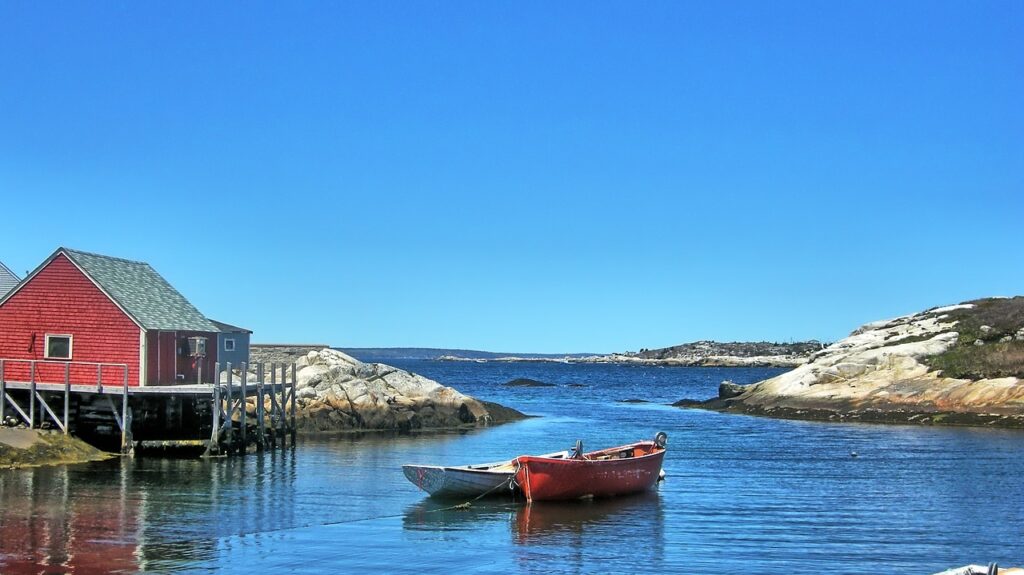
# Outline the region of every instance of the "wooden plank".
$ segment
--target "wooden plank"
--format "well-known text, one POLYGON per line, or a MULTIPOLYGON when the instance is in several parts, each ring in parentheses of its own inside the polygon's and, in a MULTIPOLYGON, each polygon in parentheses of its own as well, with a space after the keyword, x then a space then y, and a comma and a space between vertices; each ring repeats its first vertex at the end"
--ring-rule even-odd
POLYGON ((57 425, 66 435, 66 429, 64 425, 53 410, 49 406, 43 397, 39 392, 36 392, 36 396, 40 405, 44 408, 43 409, 57 425))
POLYGON ((119 427, 122 431, 124 427, 120 414, 119 414, 111 396, 112 395, 105 395, 108 405, 119 427))
POLYGON ((22 418, 26 423, 29 419, 29 416, 25 413, 13 398, 4 391, 3 396, 5 402, 9 402, 22 418))

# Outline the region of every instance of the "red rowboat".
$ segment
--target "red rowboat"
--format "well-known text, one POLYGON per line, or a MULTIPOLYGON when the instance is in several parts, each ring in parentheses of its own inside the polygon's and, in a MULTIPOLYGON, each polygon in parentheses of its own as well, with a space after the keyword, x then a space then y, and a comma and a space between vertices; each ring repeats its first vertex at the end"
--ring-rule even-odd
POLYGON ((518 468, 515 476, 516 482, 529 501, 565 500, 598 497, 608 497, 644 491, 656 484, 662 468, 667 437, 664 433, 658 433, 654 441, 643 441, 627 445, 586 453, 582 453, 582 444, 578 441, 574 456, 568 459, 558 459, 541 456, 521 456, 515 459, 518 468))

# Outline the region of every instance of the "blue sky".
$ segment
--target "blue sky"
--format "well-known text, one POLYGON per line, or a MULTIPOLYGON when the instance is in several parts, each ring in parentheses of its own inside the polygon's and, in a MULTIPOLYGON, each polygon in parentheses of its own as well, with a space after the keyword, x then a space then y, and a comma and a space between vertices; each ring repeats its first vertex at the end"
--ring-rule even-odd
POLYGON ((322 342, 342 346, 423 346, 535 352, 612 351, 665 346, 692 340, 835 340, 868 321, 983 296, 1024 293, 1024 4, 1016 2, 647 2, 49 3, 0 3, 0 260, 19 273, 34 267, 60 245, 149 262, 209 316, 255 329, 254 341, 322 342))

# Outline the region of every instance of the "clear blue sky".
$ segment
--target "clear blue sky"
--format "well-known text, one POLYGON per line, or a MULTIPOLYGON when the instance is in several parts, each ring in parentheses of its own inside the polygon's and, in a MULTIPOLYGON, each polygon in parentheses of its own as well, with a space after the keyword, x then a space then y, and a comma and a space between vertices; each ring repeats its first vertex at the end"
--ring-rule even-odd
POLYGON ((839 339, 864 322, 982 296, 1024 293, 1024 3, 1018 2, 349 2, 309 3, 3 2, 0 13, 0 259, 19 273, 34 267, 60 245, 149 262, 208 316, 255 329, 255 341, 314 341, 346 346, 424 346, 536 352, 613 351, 665 346, 696 339, 741 340, 839 339))

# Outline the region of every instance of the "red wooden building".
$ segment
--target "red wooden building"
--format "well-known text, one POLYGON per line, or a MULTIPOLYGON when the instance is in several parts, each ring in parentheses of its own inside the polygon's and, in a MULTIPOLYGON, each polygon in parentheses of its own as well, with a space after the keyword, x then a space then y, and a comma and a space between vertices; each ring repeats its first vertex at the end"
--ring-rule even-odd
POLYGON ((204 382, 210 382, 217 355, 217 327, 146 263, 59 248, 15 288, 0 299, 0 358, 5 360, 3 377, 10 381, 27 381, 31 375, 29 362, 17 360, 46 360, 34 365, 36 381, 63 382, 67 369, 73 384, 96 384, 99 377, 104 385, 123 385, 126 370, 129 385, 196 384, 201 370, 204 382), (206 358, 195 358, 189 348, 189 337, 206 338, 206 358))

